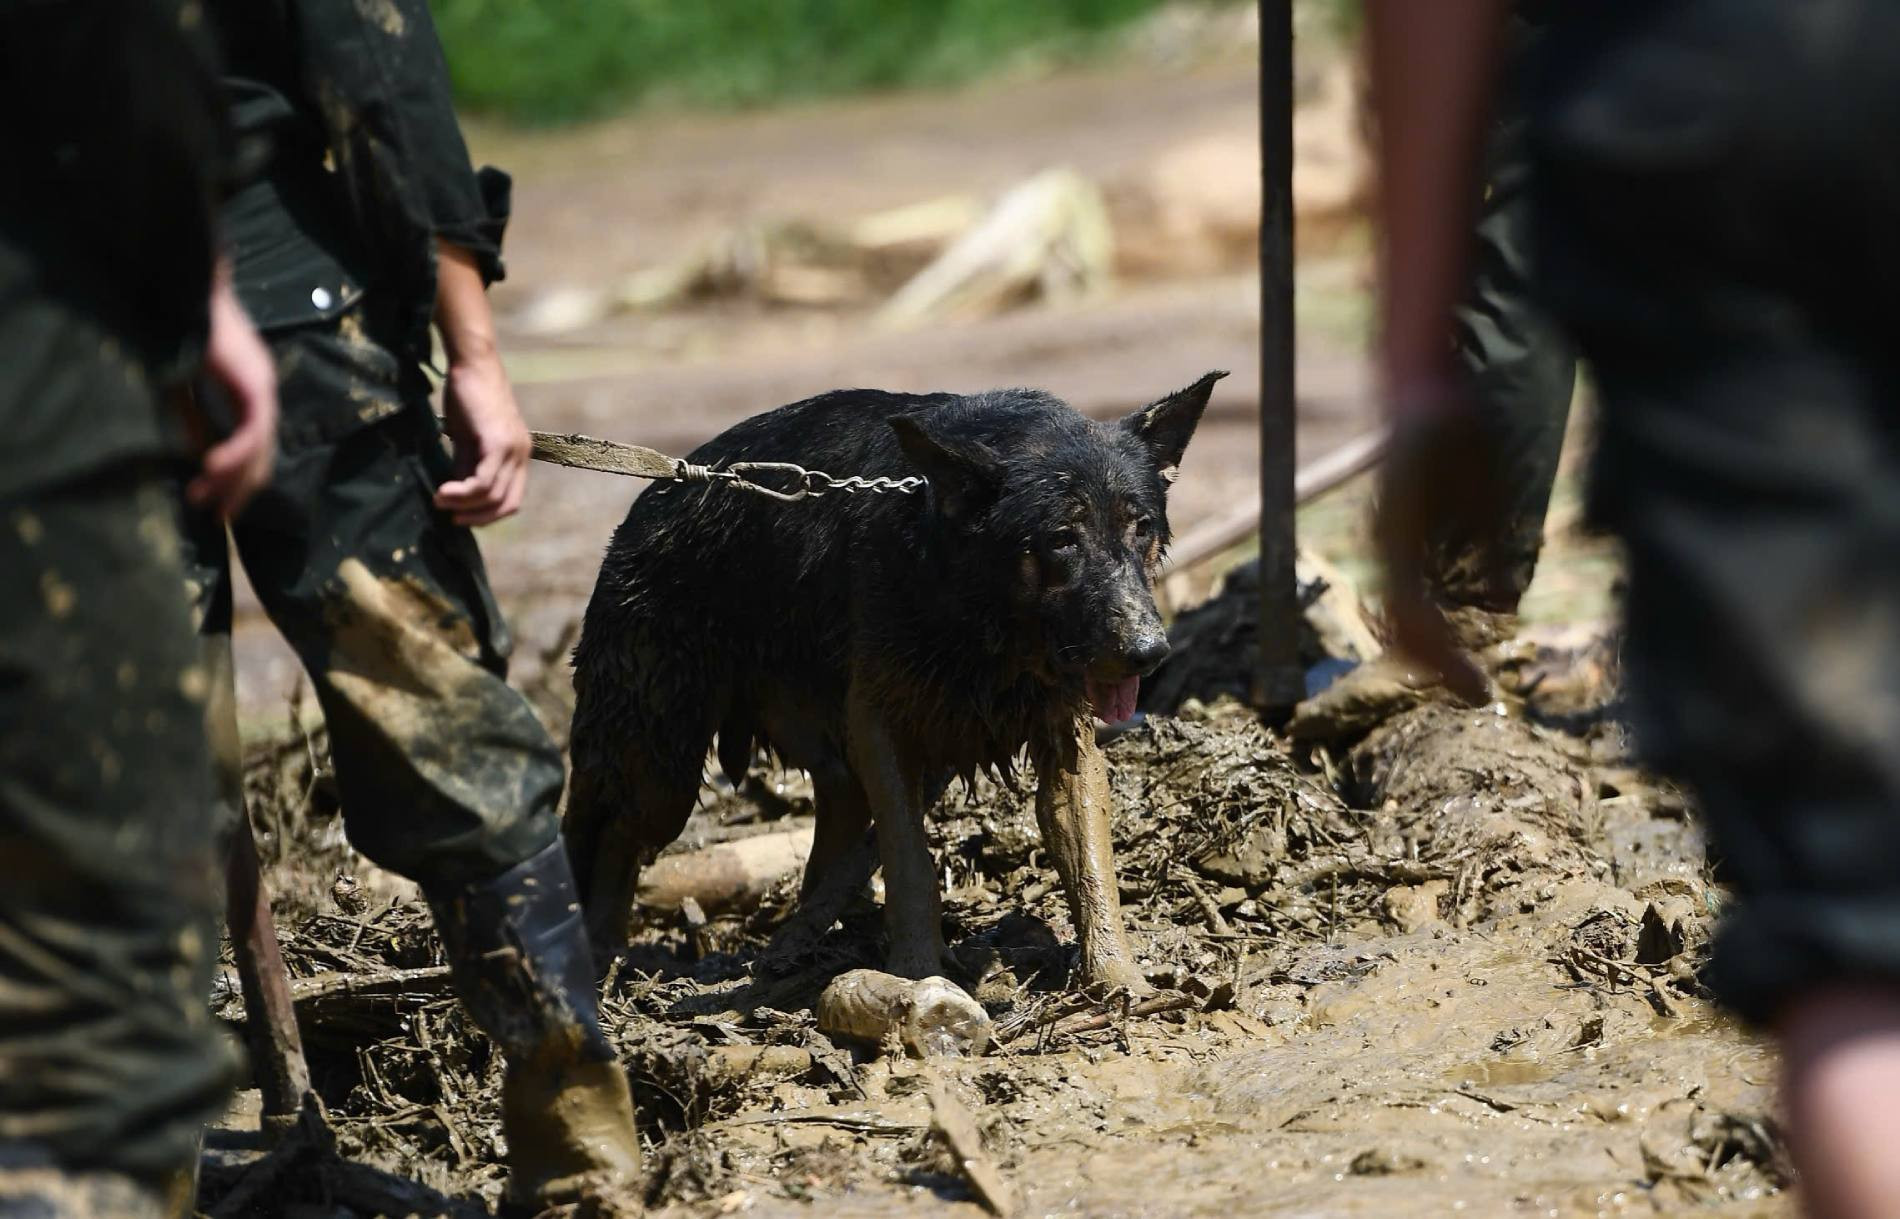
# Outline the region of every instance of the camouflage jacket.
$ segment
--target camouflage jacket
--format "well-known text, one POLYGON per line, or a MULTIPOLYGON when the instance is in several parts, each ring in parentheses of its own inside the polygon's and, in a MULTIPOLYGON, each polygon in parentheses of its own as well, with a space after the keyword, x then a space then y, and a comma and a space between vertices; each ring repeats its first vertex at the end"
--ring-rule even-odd
POLYGON ((402 321, 395 343, 409 359, 425 360, 436 286, 437 237, 473 252, 489 282, 502 278, 501 241, 509 204, 509 178, 498 170, 474 171, 454 112, 447 67, 426 0, 210 0, 207 8, 225 53, 226 83, 243 148, 256 170, 224 209, 225 233, 235 255, 239 293, 262 329, 269 331, 337 315, 368 291, 391 295, 402 321))

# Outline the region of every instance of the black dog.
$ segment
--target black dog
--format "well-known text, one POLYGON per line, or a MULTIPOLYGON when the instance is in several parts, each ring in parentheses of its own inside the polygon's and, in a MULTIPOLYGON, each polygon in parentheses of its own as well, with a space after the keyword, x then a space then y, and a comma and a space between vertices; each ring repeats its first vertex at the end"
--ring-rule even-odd
POLYGON ((1074 913, 1085 982, 1143 986, 1124 939, 1108 832, 1106 771, 1090 714, 1112 722, 1132 716, 1139 682, 1169 651, 1151 587, 1169 533, 1165 494, 1221 371, 1110 424, 1096 423, 1044 392, 1014 389, 969 396, 839 390, 737 424, 690 456, 697 465, 786 460, 835 475, 925 475, 929 486, 918 494, 849 494, 788 505, 729 488, 658 483, 638 498, 611 543, 577 645, 572 791, 565 829, 597 949, 623 946, 638 868, 679 834, 694 805, 712 739, 727 774, 741 778, 759 744, 813 776, 817 807, 816 841, 805 872, 801 916, 822 933, 873 866, 864 831, 873 822, 885 879, 890 970, 913 978, 943 972, 938 879, 922 818, 952 776, 1012 767, 1026 747, 1039 782, 1038 821, 1074 913))

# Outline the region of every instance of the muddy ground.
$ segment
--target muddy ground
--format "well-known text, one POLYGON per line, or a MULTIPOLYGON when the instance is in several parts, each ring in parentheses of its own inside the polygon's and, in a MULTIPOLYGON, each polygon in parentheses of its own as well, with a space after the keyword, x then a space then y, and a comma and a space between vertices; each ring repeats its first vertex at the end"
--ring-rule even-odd
MULTIPOLYGON (((1218 692, 1235 654, 1185 651, 1175 705, 1110 740, 1116 842, 1129 927, 1158 998, 1088 997, 1073 987, 1073 933, 1024 792, 986 779, 952 792, 932 820, 959 980, 991 1013, 998 1043, 985 1057, 922 1061, 820 1034, 812 1009, 830 977, 881 962, 876 895, 867 894, 811 953, 790 961, 760 956, 794 894, 795 876, 716 913, 651 908, 607 986, 606 1024, 636 1082, 656 1214, 984 1214, 974 1179, 1002 1180, 1020 1215, 1790 1214, 1790 1172, 1772 1110, 1773 1057, 1710 1009, 1696 976, 1720 902, 1683 796, 1634 768, 1609 679, 1474 711, 1429 701, 1352 740, 1292 748, 1231 700, 1200 701, 1192 688, 1218 692), (982 1154, 974 1173, 947 1151, 941 1127, 972 1114, 982 1154)), ((356 858, 342 842, 319 727, 253 749, 249 792, 326 1118, 265 1155, 252 1137, 254 1092, 210 1142, 202 1203, 214 1214, 484 1214, 501 1187, 496 1054, 453 1004, 425 911, 407 885, 356 858)), ((713 780, 676 854, 810 824, 808 789, 763 761, 740 790, 713 780)), ((531 691, 558 731, 569 696, 552 681, 531 691)), ((1548 648, 1527 662, 1561 671, 1573 657, 1548 648)), ((1246 616, 1233 597, 1202 613, 1246 616)), ((226 988, 220 1010, 235 1019, 242 1003, 226 988)))
MULTIPOLYGON (((1773 1058, 1709 1008, 1696 974, 1720 902, 1683 797, 1636 770, 1614 703, 1614 551, 1578 529, 1573 458, 1549 522, 1550 549, 1528 602, 1529 642, 1500 660, 1531 696, 1481 711, 1422 705, 1353 740, 1292 747, 1219 695, 1242 687, 1249 614, 1233 596, 1201 612, 1162 707, 1110 744, 1124 906, 1159 1000, 1142 1007, 1072 988, 1073 932, 1022 792, 987 781, 951 794, 934 818, 951 944, 1000 1041, 985 1057, 921 1062, 827 1039, 811 1011, 827 978, 880 960, 878 916, 868 894, 808 957, 767 967, 759 953, 790 906, 792 878, 729 910, 651 909, 607 989, 606 1021, 637 1086, 655 1214, 983 1215, 978 1180, 1013 1197, 1020 1215, 1792 1214, 1789 1171, 1772 1112, 1773 1058), (961 1111, 975 1122, 975 1170, 946 1149, 961 1111), (1554 677, 1589 673, 1581 698, 1554 677)), ((1173 513, 1179 531, 1254 496, 1257 335, 1250 248, 1219 236, 1235 181, 1250 180, 1254 82, 1245 47, 953 94, 826 104, 771 115, 627 120, 554 137, 478 131, 476 146, 520 175, 509 284, 496 298, 531 425, 608 435, 681 451, 750 412, 845 383, 916 390, 1038 384, 1104 415, 1216 366, 1234 368, 1190 453, 1173 513), (1100 295, 902 333, 877 330, 864 303, 800 309, 715 299, 544 334, 525 323, 545 293, 613 281, 722 228, 770 216, 859 215, 963 190, 987 196, 1052 164, 1069 164, 1123 193, 1183 180, 1187 221, 1132 207, 1129 241, 1194 255, 1127 269, 1100 295)), ((361 860, 343 842, 320 723, 253 604, 237 633, 251 757, 249 796, 325 1116, 265 1150, 250 1091, 209 1141, 200 1205, 214 1215, 489 1214, 501 1186, 496 1054, 450 999, 438 948, 412 888, 361 860)), ((499 592, 521 634, 516 674, 558 734, 571 698, 561 658, 603 545, 637 487, 609 476, 540 470, 527 513, 483 538, 499 592)), ((1300 446, 1313 455, 1367 425, 1363 241, 1348 228, 1303 251, 1300 446)), ((679 852, 810 823, 803 780, 761 766, 740 791, 712 780, 679 852)), ((1302 542, 1354 576, 1367 575, 1362 479, 1301 513, 1302 542)), ((1244 545, 1191 581, 1204 593, 1244 545)), ((236 1020, 242 1001, 226 986, 216 1006, 236 1020)))

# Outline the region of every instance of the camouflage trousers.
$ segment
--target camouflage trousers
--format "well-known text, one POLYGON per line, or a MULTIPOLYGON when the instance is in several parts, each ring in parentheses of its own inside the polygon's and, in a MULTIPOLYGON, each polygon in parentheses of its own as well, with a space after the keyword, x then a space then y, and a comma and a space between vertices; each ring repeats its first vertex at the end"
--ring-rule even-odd
POLYGON ((1603 404, 1589 497, 1595 520, 1621 537, 1629 560, 1624 663, 1629 716, 1649 761, 1695 790, 1732 894, 1704 981, 1736 1012, 1771 1025, 1790 1002, 1838 985, 1900 989, 1900 442, 1900 361, 1893 343, 1900 250, 1892 221, 1900 200, 1889 152, 1900 139, 1900 11, 1882 0, 1837 0, 1822 6, 1729 0, 1645 7, 1638 22, 1624 5, 1561 5, 1534 123, 1539 252, 1553 306, 1590 359, 1603 404), (1857 121, 1839 121, 1848 98, 1857 121))
MULTIPOLYGON (((555 812, 564 779, 561 756, 530 706, 504 679, 510 640, 472 534, 432 507, 433 491, 451 472, 422 371, 397 360, 374 317, 358 307, 337 320, 269 335, 278 367, 283 420, 276 474, 228 533, 262 605, 307 670, 325 718, 348 837, 366 857, 437 892, 492 878, 549 845, 557 835, 555 812)), ((212 735, 228 824, 241 814, 241 773, 231 669, 232 572, 225 528, 199 518, 187 530, 187 583, 213 681, 212 735)))
MULTIPOLYGON (((208 685, 179 595, 178 523, 165 471, 119 462, 54 486, 0 495, 0 776, 0 1161, 122 1176, 152 1187, 193 1159, 199 1127, 219 1113, 237 1066, 231 1044, 215 1028, 206 1003, 218 946, 216 920, 222 906, 203 722, 208 685)), ((14 1212, 0 1183, 0 1212, 14 1212)))

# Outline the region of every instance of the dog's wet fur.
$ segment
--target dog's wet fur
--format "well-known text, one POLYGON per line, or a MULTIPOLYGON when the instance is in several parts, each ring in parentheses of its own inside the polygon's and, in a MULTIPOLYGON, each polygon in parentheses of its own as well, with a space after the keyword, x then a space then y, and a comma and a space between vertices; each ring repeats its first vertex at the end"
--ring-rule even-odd
POLYGON ((1140 986, 1122 935, 1107 839, 1106 787, 1092 719, 1132 714, 1135 682, 1162 661, 1168 645, 1151 589, 1169 535, 1165 495, 1220 372, 1110 423, 1095 422, 1042 391, 1014 389, 971 395, 836 391, 742 421, 689 456, 694 465, 786 460, 835 475, 924 475, 929 485, 917 493, 843 493, 787 504, 721 485, 657 483, 638 497, 610 544, 577 645, 572 789, 565 830, 597 948, 609 954, 624 943, 638 868, 680 833, 696 801, 706 754, 716 738, 724 770, 738 781, 761 746, 814 776, 817 836, 795 926, 807 940, 823 932, 875 864, 864 831, 873 822, 885 872, 891 970, 911 976, 943 972, 936 876, 921 829, 923 814, 953 776, 1012 768, 1025 751, 1036 766, 1043 829, 1075 913, 1087 980, 1140 986))

